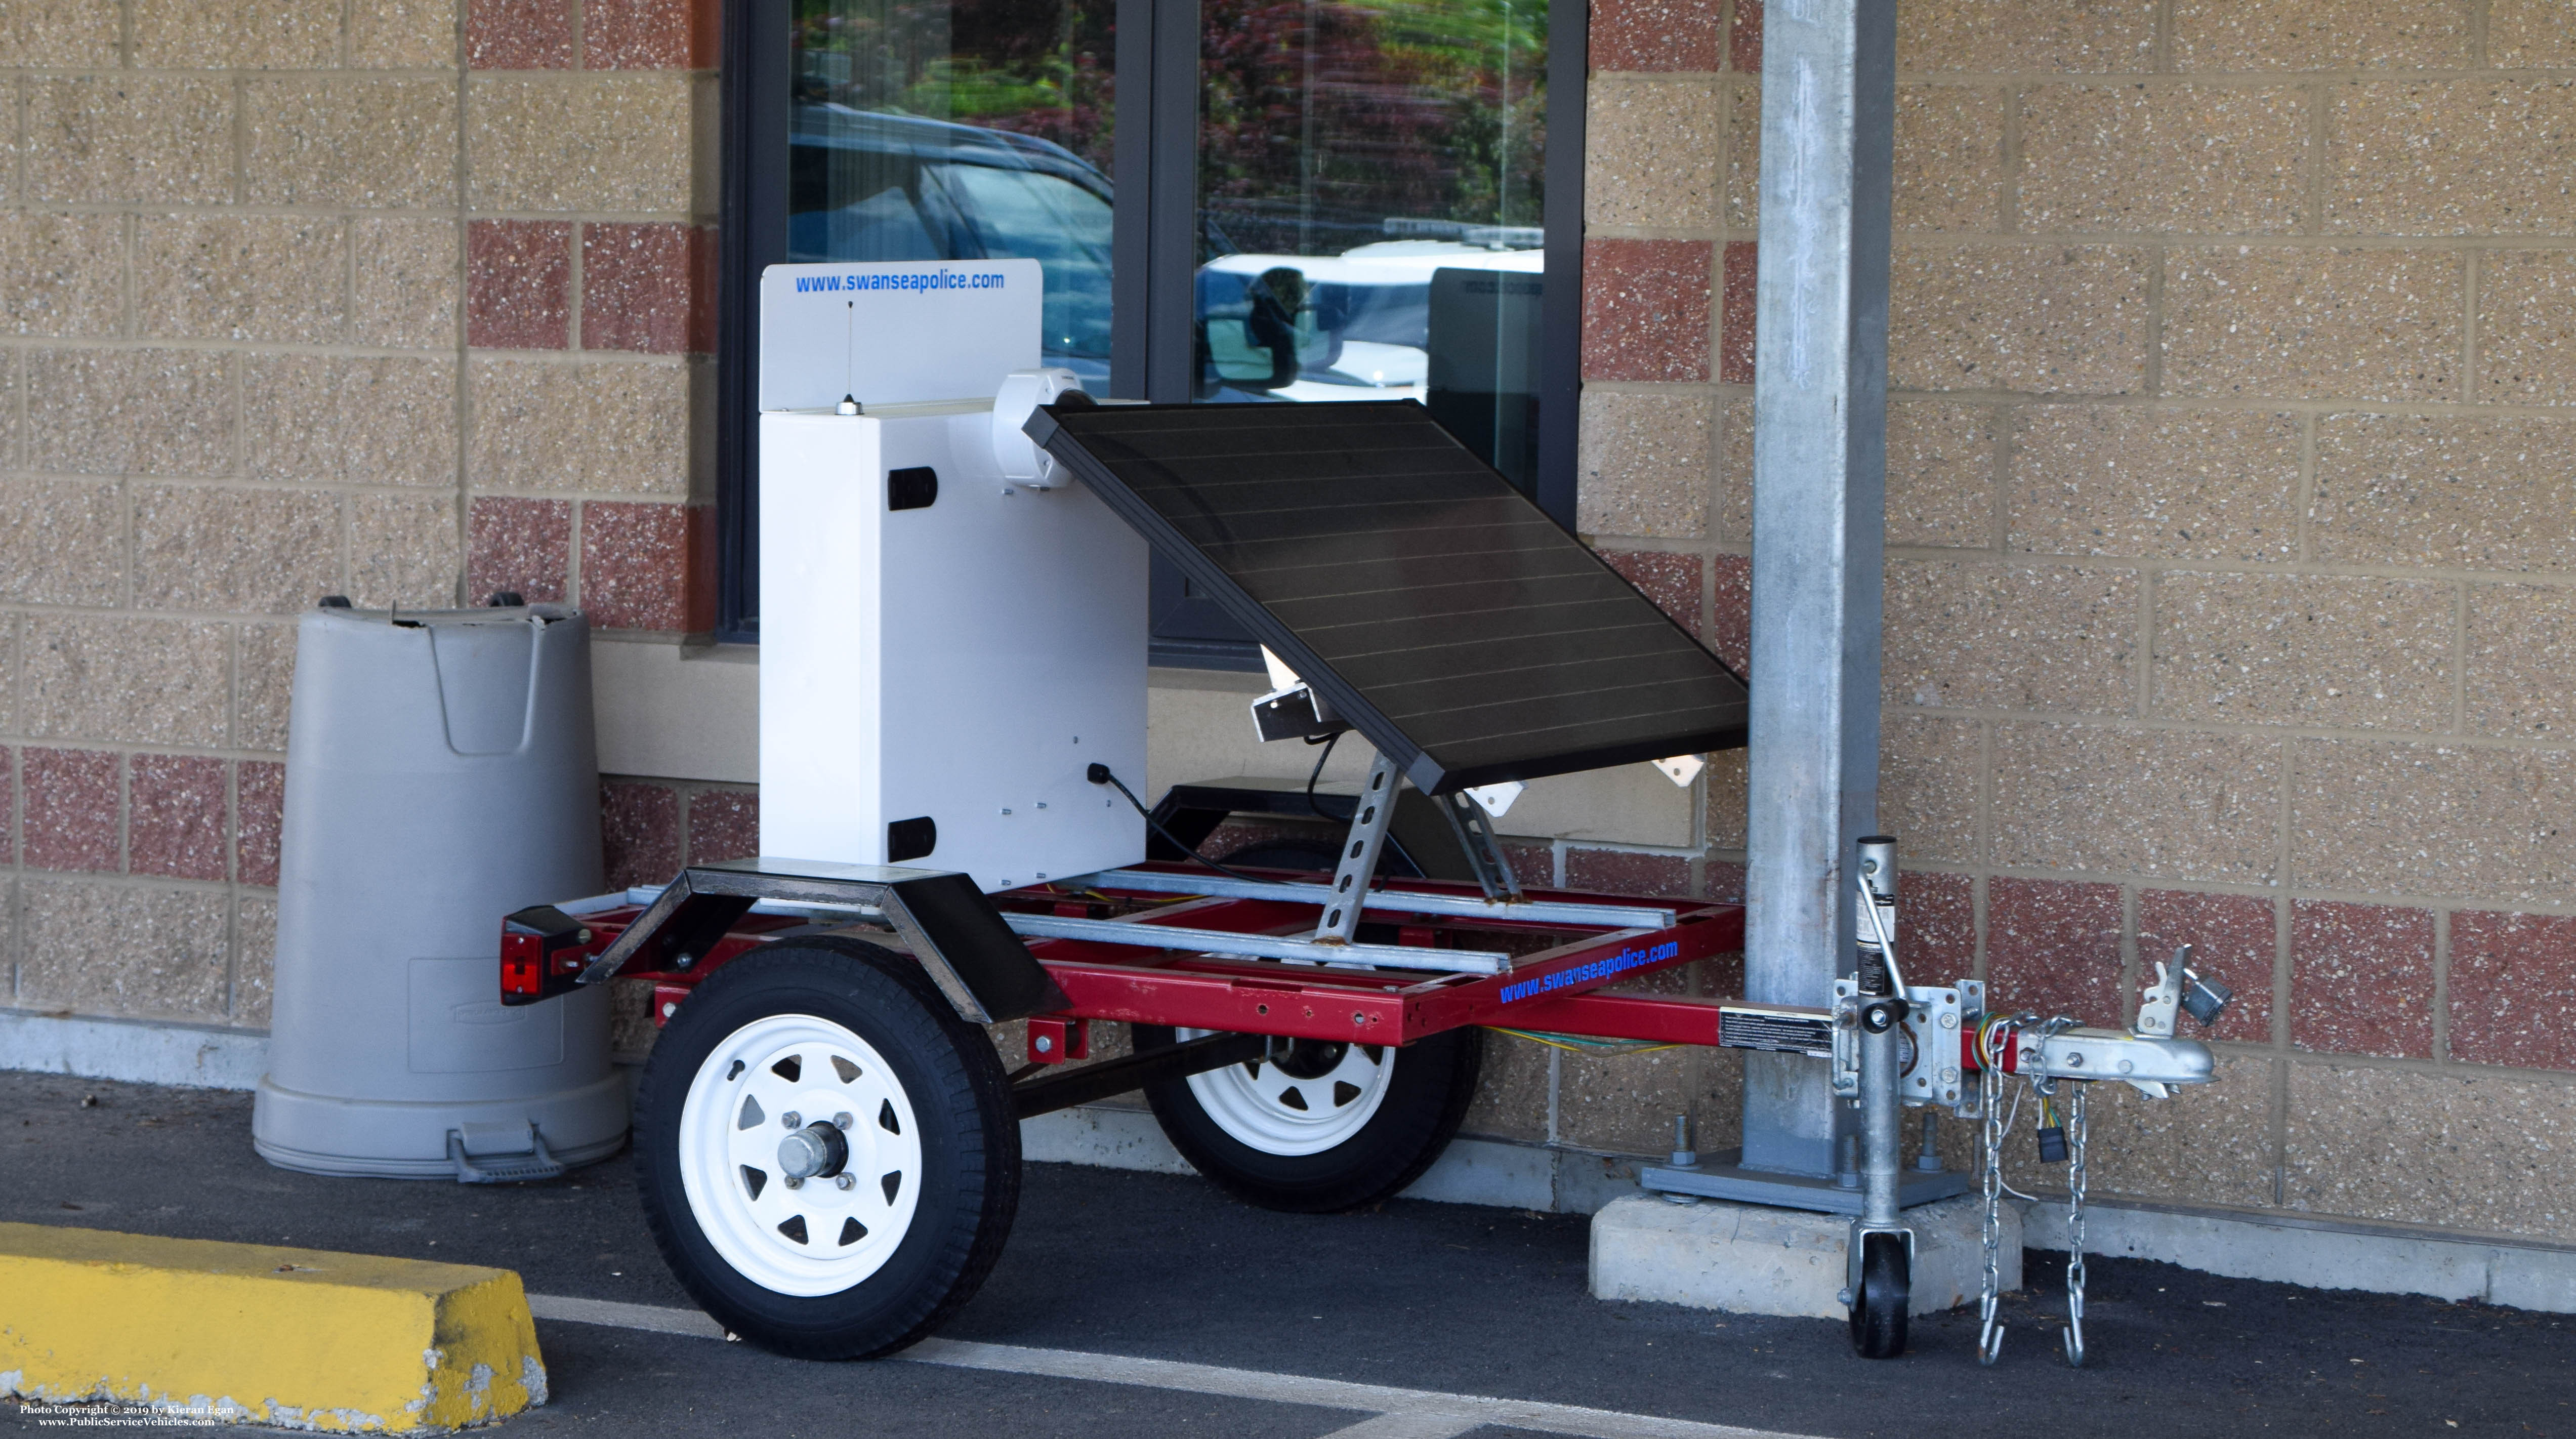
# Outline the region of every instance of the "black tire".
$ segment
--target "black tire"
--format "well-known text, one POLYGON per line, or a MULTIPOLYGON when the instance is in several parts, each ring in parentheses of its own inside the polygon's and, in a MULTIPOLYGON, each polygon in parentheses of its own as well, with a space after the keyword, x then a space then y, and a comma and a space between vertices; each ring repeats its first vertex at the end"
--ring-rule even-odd
MULTIPOLYGON (((1455 1135, 1476 1092, 1481 1068, 1482 1030, 1461 1027, 1382 1054, 1392 1067, 1376 1111, 1349 1137, 1320 1152, 1305 1154, 1270 1153, 1239 1138, 1212 1116, 1186 1078, 1150 1084, 1143 1090, 1164 1133, 1192 1167, 1237 1198, 1264 1208, 1295 1213, 1333 1213, 1364 1207, 1398 1194, 1429 1169, 1455 1135)), ((1171 1027, 1133 1025, 1134 1045, 1139 1052, 1175 1043, 1171 1027)), ((1332 1047, 1301 1042, 1300 1055, 1329 1060, 1332 1047)))
POLYGON ((1910 1294, 1910 1255, 1904 1235, 1884 1232, 1863 1235, 1862 1279, 1849 1307, 1850 1332, 1856 1353, 1868 1359, 1890 1359, 1903 1355, 1907 1343, 1910 1294))
MULTIPOLYGON (((792 1358, 847 1359, 887 1355, 926 1337, 975 1294, 1001 1252, 1017 1209, 1021 1161, 1018 1126, 1005 1075, 983 1029, 960 1020, 911 958, 854 940, 827 936, 786 942, 731 962, 709 977, 679 1008, 657 1043, 638 1093, 635 1143, 645 1216, 667 1265, 707 1312, 739 1337, 792 1358), (682 1153, 683 1113, 702 1069, 734 1037, 778 1016, 809 1016, 843 1027, 875 1050, 912 1115, 920 1154, 909 1222, 875 1269, 844 1290, 806 1296, 779 1291, 744 1273, 720 1253, 689 1197, 682 1153)), ((818 1178, 812 1205, 829 1201, 818 1178)), ((755 1204, 766 1184, 747 1187, 755 1204)), ((722 1082, 737 1082, 738 1060, 722 1082)))

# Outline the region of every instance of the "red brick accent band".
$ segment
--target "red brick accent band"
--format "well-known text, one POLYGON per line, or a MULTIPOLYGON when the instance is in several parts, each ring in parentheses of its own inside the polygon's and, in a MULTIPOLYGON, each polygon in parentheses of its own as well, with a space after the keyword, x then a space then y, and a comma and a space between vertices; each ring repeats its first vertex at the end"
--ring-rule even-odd
POLYGON ((693 864, 752 857, 758 854, 759 797, 756 790, 704 790, 690 797, 687 814, 687 858, 693 864))
POLYGON ((1702 595, 1703 562, 1700 556, 1639 550, 1635 552, 1602 552, 1600 557, 1697 638, 1704 635, 1702 595))
POLYGON ((669 786, 639 782, 610 782, 601 784, 600 805, 604 866, 610 887, 669 883, 682 864, 678 797, 669 786))
POLYGON ((580 0, 577 13, 575 0, 467 0, 466 35, 469 70, 596 70, 713 69, 718 63, 720 40, 720 0, 580 0))
POLYGON ((1566 885, 1570 889, 1642 896, 1677 898, 1692 897, 1689 860, 1686 856, 1602 849, 1569 849, 1566 854, 1566 885))
POLYGON ((1759 75, 1763 61, 1763 0, 1736 0, 1729 35, 1729 68, 1739 73, 1759 75))
POLYGON ((471 500, 468 517, 467 599, 479 603, 497 591, 514 591, 530 602, 561 602, 569 591, 572 509, 570 501, 485 496, 471 500))
POLYGON ((570 343, 572 225, 562 222, 480 220, 469 222, 467 242, 467 325, 469 345, 478 348, 519 349, 565 349, 570 343))
POLYGON ((245 760, 239 764, 236 777, 236 873, 239 884, 273 886, 278 882, 285 770, 283 763, 245 760))
POLYGON ((2451 914, 2450 937, 2448 1052, 2452 1060, 2470 1063, 2576 1070, 2576 918, 2463 910, 2451 914))
POLYGON ((1975 953, 1975 879, 1971 875, 1925 871, 1901 871, 1899 880, 1900 956, 1911 984, 1945 983, 1974 973, 1975 953))
POLYGON ((714 303, 718 246, 713 228, 671 223, 590 223, 582 226, 581 345, 584 350, 623 350, 656 353, 712 353, 715 348, 714 303))
POLYGON ((1755 382, 1758 244, 1747 240, 1727 242, 1722 259, 1722 292, 1719 377, 1723 383, 1750 385, 1755 382))
POLYGON ((1751 573, 1750 556, 1719 554, 1710 557, 1714 580, 1714 605, 1705 637, 1715 653, 1740 675, 1749 677, 1751 573))
POLYGON ((228 879, 228 765, 221 759, 199 756, 137 754, 129 760, 128 870, 132 873, 211 881, 228 879))
POLYGON ((1589 36, 1589 65, 1594 71, 1679 72, 1709 72, 1719 69, 1722 0, 1597 0, 1591 9, 1589 36))
POLYGON ((113 872, 120 868, 119 812, 122 756, 112 752, 32 747, 22 751, 25 810, 23 828, 24 864, 39 870, 113 872))
POLYGON ((713 517, 705 508, 662 503, 593 501, 582 505, 580 605, 597 627, 697 632, 713 628, 716 556, 713 517))
POLYGON ((2301 1049, 2397 1058, 2431 1058, 2435 926, 2433 913, 2421 909, 2301 899, 2292 903, 2290 1038, 2301 1049))
POLYGON ((2138 895, 2137 944, 2140 985, 2152 979, 2154 962, 2169 961, 2179 945, 2192 945, 2191 964, 2195 971, 2227 986, 2236 996, 2212 1030, 2190 1029, 2211 1039, 2268 1045, 2272 1035, 2272 996, 2277 940, 2276 901, 2264 896, 2144 889, 2138 895))
POLYGON ((573 0, 468 0, 466 19, 466 62, 469 69, 494 70, 570 69, 575 61, 575 24, 573 0))
POLYGON ((1711 245, 1706 241, 1591 239, 1584 245, 1582 369, 1586 380, 1702 382, 1709 378, 1711 299, 1711 245))
POLYGON ((1990 1007, 2006 1012, 2028 1009, 2045 1015, 2070 1014, 2093 1024, 2117 1024, 2124 1014, 2122 943, 2124 920, 2120 885, 1996 877, 1988 879, 1987 973, 1990 1007))
POLYGON ((592 70, 679 69, 713 68, 718 64, 719 12, 718 0, 583 0, 583 68, 592 70))

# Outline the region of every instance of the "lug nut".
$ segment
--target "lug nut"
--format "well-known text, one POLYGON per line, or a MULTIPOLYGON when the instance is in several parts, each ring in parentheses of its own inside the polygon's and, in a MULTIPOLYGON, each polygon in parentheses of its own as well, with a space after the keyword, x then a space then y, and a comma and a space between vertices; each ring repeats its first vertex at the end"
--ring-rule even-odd
POLYGON ((834 1177, 835 1186, 839 1189, 846 1191, 855 1187, 856 1181, 855 1176, 845 1172, 834 1177))
POLYGON ((789 1130, 793 1130, 802 1127, 803 1122, 799 1114, 793 1111, 788 1111, 781 1116, 783 1127, 789 1130))
POLYGON ((851 1113, 844 1111, 835 1114, 832 1122, 835 1127, 844 1131, 850 1130, 854 1124, 854 1117, 851 1113))
POLYGON ((788 1189, 800 1189, 805 1182, 803 1178, 789 1174, 783 1181, 788 1189))

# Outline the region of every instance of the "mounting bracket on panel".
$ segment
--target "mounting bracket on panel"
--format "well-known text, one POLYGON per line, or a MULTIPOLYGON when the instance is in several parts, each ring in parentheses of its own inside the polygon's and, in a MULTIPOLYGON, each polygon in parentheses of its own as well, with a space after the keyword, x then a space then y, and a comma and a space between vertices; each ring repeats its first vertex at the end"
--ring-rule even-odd
POLYGON ((1523 899, 1521 888, 1498 841, 1488 810, 1463 791, 1455 791, 1435 798, 1458 839, 1465 856, 1489 903, 1517 903, 1523 899))

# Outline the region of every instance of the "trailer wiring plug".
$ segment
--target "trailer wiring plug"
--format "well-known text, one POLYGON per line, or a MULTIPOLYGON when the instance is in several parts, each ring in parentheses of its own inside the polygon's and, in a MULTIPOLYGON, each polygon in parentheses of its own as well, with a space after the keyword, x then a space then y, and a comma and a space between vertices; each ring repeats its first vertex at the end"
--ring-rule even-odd
POLYGON ((1254 884, 1268 883, 1199 854, 1192 846, 1182 842, 1167 829, 1114 774, 1105 763, 1093 762, 1087 766, 1086 778, 1090 783, 1111 785, 1126 798, 1153 831, 1197 863, 1228 877, 1254 884))
POLYGON ((2066 1129, 2051 1100, 2044 1095, 2040 1098, 2038 1121, 2035 1136, 2038 1157, 2042 1163, 2053 1164, 2067 1162, 2069 1155, 2066 1129))

